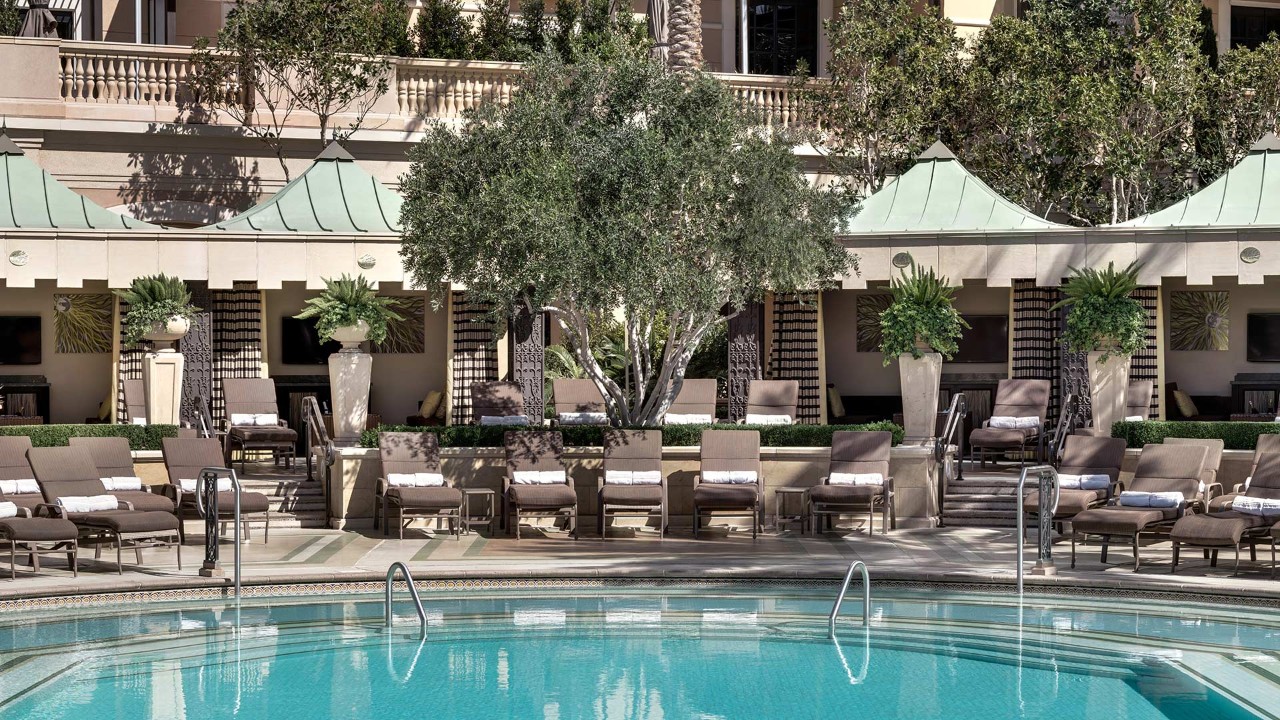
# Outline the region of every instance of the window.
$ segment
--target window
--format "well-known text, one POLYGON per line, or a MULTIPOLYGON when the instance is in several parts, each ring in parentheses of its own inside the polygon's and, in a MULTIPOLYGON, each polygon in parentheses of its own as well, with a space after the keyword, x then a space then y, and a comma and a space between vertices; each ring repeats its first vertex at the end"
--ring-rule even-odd
POLYGON ((1272 8, 1232 5, 1231 10, 1231 47, 1240 47, 1255 48, 1267 39, 1273 33, 1280 35, 1280 8, 1272 8))
POLYGON ((775 0, 751 5, 748 9, 748 50, 749 72, 757 74, 788 75, 793 72, 800 60, 806 61, 811 74, 816 72, 819 25, 816 0, 775 0))

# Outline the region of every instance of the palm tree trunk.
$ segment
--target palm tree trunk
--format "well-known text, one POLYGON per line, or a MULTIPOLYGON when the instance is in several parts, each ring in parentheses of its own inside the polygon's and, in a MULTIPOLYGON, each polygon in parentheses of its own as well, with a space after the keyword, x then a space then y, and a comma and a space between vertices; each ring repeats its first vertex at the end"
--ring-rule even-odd
POLYGON ((669 31, 671 43, 670 52, 670 68, 675 71, 691 71, 701 69, 703 61, 702 54, 703 44, 700 0, 671 0, 670 27, 669 31))

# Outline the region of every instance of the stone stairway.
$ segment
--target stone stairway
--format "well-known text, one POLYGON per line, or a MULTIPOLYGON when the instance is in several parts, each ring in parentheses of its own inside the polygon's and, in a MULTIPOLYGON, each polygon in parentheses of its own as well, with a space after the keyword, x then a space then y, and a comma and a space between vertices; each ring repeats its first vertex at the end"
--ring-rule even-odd
MULTIPOLYGON (((306 473, 300 462, 293 471, 275 467, 268 463, 249 464, 245 473, 239 476, 245 492, 261 492, 270 499, 273 513, 271 523, 273 527, 316 528, 326 527, 326 517, 324 497, 319 481, 306 481, 306 473)), ((239 472, 238 462, 235 469, 239 472)))
POLYGON ((971 470, 966 469, 963 480, 949 482, 944 498, 942 517, 944 526, 1007 527, 1016 527, 1016 491, 1019 474, 1011 470, 998 472, 971 470))

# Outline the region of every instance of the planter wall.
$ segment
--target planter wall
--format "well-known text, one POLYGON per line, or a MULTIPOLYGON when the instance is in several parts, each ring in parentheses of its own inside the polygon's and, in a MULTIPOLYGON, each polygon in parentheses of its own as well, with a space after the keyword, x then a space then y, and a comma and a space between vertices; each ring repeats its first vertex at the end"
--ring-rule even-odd
POLYGON ((900 355, 898 359, 902 392, 905 435, 908 440, 922 440, 935 435, 939 403, 942 357, 939 353, 928 352, 918 359, 907 353, 900 355))
POLYGON ((1096 434, 1110 437, 1113 424, 1124 420, 1126 408, 1126 395, 1129 382, 1130 360, 1129 356, 1113 355, 1105 361, 1101 360, 1104 353, 1096 351, 1088 353, 1087 361, 1090 386, 1090 397, 1094 430, 1096 434))

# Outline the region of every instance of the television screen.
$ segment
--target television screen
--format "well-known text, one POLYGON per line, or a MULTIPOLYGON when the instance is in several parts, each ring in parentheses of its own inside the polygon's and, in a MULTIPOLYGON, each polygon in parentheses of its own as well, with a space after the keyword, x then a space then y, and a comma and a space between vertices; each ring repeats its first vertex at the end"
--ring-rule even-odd
POLYGON ((341 348, 340 343, 331 341, 322 343, 317 332, 315 319, 302 320, 289 316, 283 316, 281 323, 281 341, 282 355, 281 360, 284 364, 297 365, 324 365, 330 354, 341 348))
POLYGON ((41 317, 37 316, 0 316, 0 365, 39 365, 42 361, 41 317))
POLYGON ((1007 315, 961 315, 971 327, 964 331, 959 343, 958 351, 951 362, 962 363, 1005 363, 1008 359, 1009 323, 1007 315))
POLYGON ((1280 313, 1249 313, 1247 317, 1247 349, 1246 356, 1248 362, 1280 362, 1280 313))

